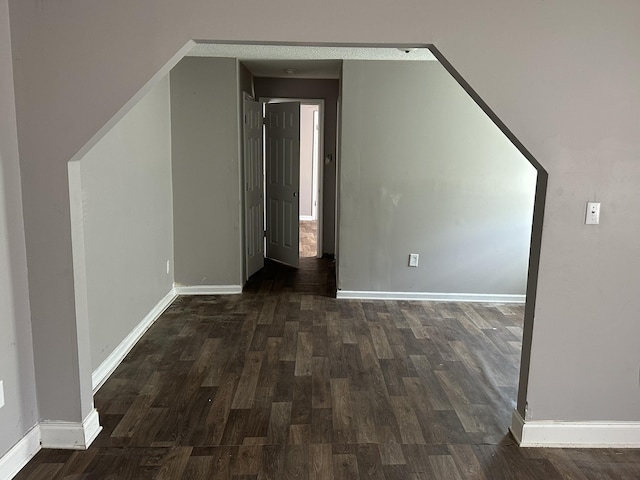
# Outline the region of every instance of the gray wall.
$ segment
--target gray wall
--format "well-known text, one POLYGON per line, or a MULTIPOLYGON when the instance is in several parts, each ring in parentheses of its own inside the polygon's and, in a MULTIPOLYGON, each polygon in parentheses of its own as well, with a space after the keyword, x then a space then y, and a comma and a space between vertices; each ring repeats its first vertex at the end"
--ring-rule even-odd
POLYGON ((240 62, 238 62, 239 81, 238 81, 240 100, 242 100, 244 92, 248 93, 252 98, 256 96, 255 95, 253 81, 253 77, 250 71, 240 62))
POLYGON ((173 287, 173 269, 167 274, 166 261, 173 263, 173 242, 171 168, 171 139, 169 78, 165 77, 96 144, 80 161, 83 208, 84 249, 86 265, 87 309, 89 321, 92 368, 95 370, 132 330, 173 287))
POLYGON ((88 410, 91 372, 82 370, 85 360, 82 338, 74 345, 72 332, 77 332, 71 246, 67 162, 160 70, 192 39, 237 41, 360 44, 434 44, 549 173, 536 302, 525 318, 533 337, 527 398, 529 420, 636 421, 640 418, 638 383, 640 322, 635 320, 640 309, 640 216, 636 215, 640 198, 640 96, 636 93, 640 80, 640 1, 567 0, 562 2, 465 2, 463 10, 456 4, 434 0, 410 3, 400 10, 396 3, 382 0, 354 0, 347 10, 340 0, 308 3, 302 11, 296 0, 234 2, 138 0, 125 3, 57 0, 54 8, 44 8, 39 0, 10 0, 10 14, 25 231, 39 407, 42 418, 79 420, 88 410), (591 200, 602 201, 602 218, 600 226, 584 226, 585 202, 591 200))
POLYGON ((21 195, 13 81, 7 0, 0 0, 0 240, 0 326, 0 378, 4 385, 5 406, 0 409, 0 457, 25 435, 28 430, 36 424, 38 417, 35 388, 34 366, 27 279, 27 270, 21 195))
MULTIPOLYGON (((276 78, 254 78, 256 97, 325 99, 324 124, 324 155, 331 155, 335 160, 336 154, 337 103, 339 92, 339 81, 330 79, 321 80, 276 78)), ((323 253, 331 254, 335 253, 335 216, 336 164, 334 160, 328 165, 324 164, 323 177, 323 253)))
POLYGON ((240 221, 241 215, 238 114, 238 77, 235 59, 225 59, 186 57, 171 72, 171 105, 174 223, 175 282, 184 285, 242 285, 242 247, 240 221))
POLYGON ((397 62, 345 61, 343 65, 342 98, 342 140, 340 188, 340 245, 339 288, 346 290, 497 294, 525 294, 536 171, 468 96, 438 62, 397 62), (419 253, 419 268, 408 268, 408 253, 419 253))

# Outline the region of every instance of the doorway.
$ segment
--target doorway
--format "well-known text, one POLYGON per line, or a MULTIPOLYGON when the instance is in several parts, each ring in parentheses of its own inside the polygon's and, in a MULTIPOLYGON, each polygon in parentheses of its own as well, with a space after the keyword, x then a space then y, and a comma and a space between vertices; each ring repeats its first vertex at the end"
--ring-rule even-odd
MULTIPOLYGON (((324 227, 323 216, 323 162, 320 160, 324 158, 324 131, 325 99, 282 97, 260 97, 259 101, 264 104, 287 103, 295 102, 300 104, 300 141, 299 212, 298 226, 299 236, 299 258, 315 257, 320 259, 323 255, 323 231, 324 227)), ((268 224, 265 212, 265 225, 268 230, 268 224)))
MULTIPOLYGON (((247 223, 247 259, 246 279, 262 267, 264 258, 270 258, 296 267, 300 258, 321 258, 323 254, 323 214, 322 201, 324 142, 323 122, 324 118, 324 99, 280 98, 267 98, 261 97, 257 103, 245 98, 245 123, 243 136, 245 156, 245 187, 245 204, 247 223), (276 106, 286 104, 297 109, 297 115, 287 118, 295 118, 299 128, 295 170, 295 185, 293 189, 293 197, 297 197, 295 208, 284 209, 283 215, 293 215, 292 219, 284 221, 286 234, 291 228, 297 230, 290 237, 295 240, 295 259, 291 257, 291 250, 281 258, 277 254, 282 248, 268 248, 278 237, 276 231, 283 222, 273 213, 282 209, 272 208, 275 204, 270 197, 270 188, 281 188, 285 185, 275 186, 269 179, 273 172, 272 158, 274 154, 269 145, 273 142, 273 131, 270 127, 267 105, 276 106), (259 126, 261 133, 256 130, 256 122, 251 120, 258 105, 262 105, 262 117, 266 126, 259 126), (262 141, 261 158, 256 158, 256 141, 259 135, 262 141), (265 193, 256 196, 255 191, 258 187, 265 193), (264 238, 257 239, 258 232, 264 232, 264 238), (262 178, 259 183, 254 173, 262 178)), ((285 154, 285 148, 276 147, 276 150, 285 154)))
POLYGON ((300 258, 313 257, 319 257, 318 240, 318 198, 320 194, 318 188, 319 184, 318 180, 319 172, 318 164, 319 154, 319 105, 301 103, 300 108, 300 165, 299 226, 299 254, 300 258))

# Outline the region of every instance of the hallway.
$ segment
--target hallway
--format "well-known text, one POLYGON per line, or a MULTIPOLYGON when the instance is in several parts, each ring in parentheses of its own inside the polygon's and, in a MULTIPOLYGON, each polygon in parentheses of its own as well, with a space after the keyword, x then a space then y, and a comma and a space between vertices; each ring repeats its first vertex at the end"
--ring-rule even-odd
POLYGON ((277 479, 411 479, 554 479, 639 478, 640 452, 629 450, 567 450, 519 449, 507 431, 516 396, 523 306, 484 304, 335 300, 334 262, 303 257, 298 270, 267 261, 265 268, 251 279, 241 296, 180 296, 144 336, 94 398, 104 429, 88 451, 43 450, 26 466, 16 479, 277 479))

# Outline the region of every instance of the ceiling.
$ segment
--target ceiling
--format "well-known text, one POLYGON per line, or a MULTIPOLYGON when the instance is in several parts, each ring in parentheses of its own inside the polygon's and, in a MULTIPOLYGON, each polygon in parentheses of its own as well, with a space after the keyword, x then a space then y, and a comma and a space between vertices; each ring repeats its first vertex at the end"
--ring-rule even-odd
POLYGON ((327 78, 340 78, 342 60, 392 60, 415 61, 437 61, 432 53, 425 47, 361 47, 339 46, 302 46, 284 45, 197 43, 187 56, 208 57, 225 57, 238 58, 255 77, 327 78))

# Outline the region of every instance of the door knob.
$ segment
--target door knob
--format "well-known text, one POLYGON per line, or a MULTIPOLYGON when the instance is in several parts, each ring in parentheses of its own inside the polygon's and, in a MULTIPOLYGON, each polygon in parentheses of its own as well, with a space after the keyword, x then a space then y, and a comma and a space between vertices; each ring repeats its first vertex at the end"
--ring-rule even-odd
POLYGON ((297 197, 297 192, 294 192, 293 195, 295 197, 297 197))

